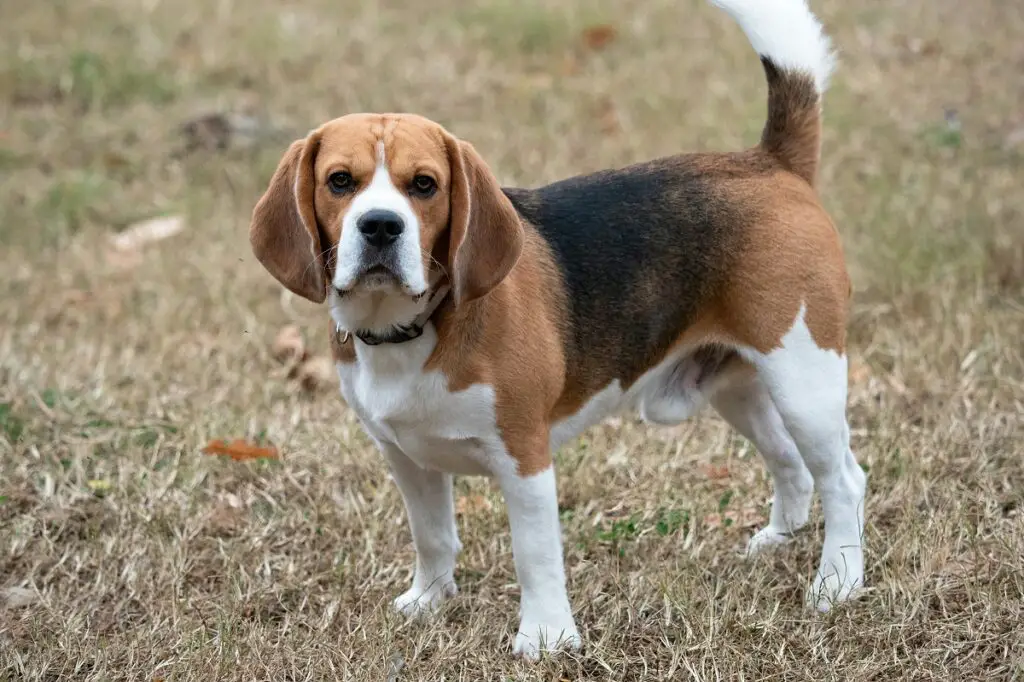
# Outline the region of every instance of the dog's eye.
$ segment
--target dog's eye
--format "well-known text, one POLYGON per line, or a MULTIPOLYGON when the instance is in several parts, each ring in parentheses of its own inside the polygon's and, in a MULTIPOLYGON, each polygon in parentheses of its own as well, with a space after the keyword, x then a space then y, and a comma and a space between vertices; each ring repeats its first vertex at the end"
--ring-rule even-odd
POLYGON ((329 189, 336 194, 342 194, 348 192, 353 188, 354 182, 353 178, 349 172, 335 172, 328 177, 327 184, 329 189))
POLYGON ((424 198, 432 196, 437 191, 437 184, 435 180, 429 176, 425 175, 416 175, 413 180, 410 189, 412 193, 424 198))

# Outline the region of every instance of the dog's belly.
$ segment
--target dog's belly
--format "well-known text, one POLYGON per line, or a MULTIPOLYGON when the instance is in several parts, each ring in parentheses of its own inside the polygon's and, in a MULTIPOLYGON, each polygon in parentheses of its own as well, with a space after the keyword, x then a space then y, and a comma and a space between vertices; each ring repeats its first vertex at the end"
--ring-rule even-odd
POLYGON ((695 414, 704 406, 735 356, 734 352, 724 349, 698 349, 674 354, 644 374, 625 391, 616 379, 594 395, 574 414, 553 425, 551 436, 551 446, 554 451, 591 426, 608 417, 626 412, 636 412, 648 423, 666 426, 677 425, 695 414))
POLYGON ((348 405, 355 411, 367 432, 383 446, 396 448, 419 465, 428 469, 463 475, 486 475, 495 473, 495 468, 507 462, 496 425, 494 393, 490 386, 475 385, 458 392, 448 392, 446 378, 439 372, 404 372, 390 373, 370 372, 358 365, 338 365, 342 393, 348 405))

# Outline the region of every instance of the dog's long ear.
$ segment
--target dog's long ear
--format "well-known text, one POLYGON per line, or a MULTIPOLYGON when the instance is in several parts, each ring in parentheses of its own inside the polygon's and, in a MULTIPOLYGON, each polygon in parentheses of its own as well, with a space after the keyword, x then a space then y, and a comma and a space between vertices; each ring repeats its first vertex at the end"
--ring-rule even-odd
POLYGON ((519 216, 496 179, 480 156, 471 145, 446 134, 446 143, 451 171, 448 268, 451 274, 454 299, 457 306, 484 296, 501 283, 518 261, 523 249, 524 232, 519 216))
POLYGON ((323 302, 326 296, 325 268, 314 205, 315 180, 314 175, 314 164, 320 144, 320 131, 314 131, 306 139, 293 142, 280 162, 265 193, 254 208, 249 233, 252 250, 259 261, 280 283, 293 292, 314 302, 323 302))

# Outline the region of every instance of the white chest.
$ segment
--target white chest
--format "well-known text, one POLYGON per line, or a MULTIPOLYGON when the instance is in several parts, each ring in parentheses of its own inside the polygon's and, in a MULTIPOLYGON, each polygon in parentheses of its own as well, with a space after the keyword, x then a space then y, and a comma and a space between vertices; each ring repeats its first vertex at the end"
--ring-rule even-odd
POLYGON ((367 347, 357 342, 357 363, 338 365, 342 394, 349 406, 356 412, 369 434, 384 447, 395 447, 423 468, 465 475, 496 474, 496 467, 508 466, 508 458, 498 435, 493 387, 481 384, 454 392, 448 390, 447 379, 440 371, 424 372, 423 367, 436 343, 436 332, 429 325, 420 338, 402 344, 367 347))

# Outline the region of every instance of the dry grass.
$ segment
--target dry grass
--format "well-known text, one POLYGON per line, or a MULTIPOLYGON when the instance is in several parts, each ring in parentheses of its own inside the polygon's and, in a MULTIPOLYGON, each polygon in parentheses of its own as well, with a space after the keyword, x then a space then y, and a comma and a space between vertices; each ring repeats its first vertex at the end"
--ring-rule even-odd
POLYGON ((399 498, 379 458, 333 391, 308 396, 283 377, 268 347, 281 325, 296 320, 319 352, 326 348, 324 311, 288 299, 251 258, 246 239, 248 216, 286 143, 326 118, 356 110, 412 110, 437 119, 477 145, 504 182, 534 185, 570 174, 688 149, 735 148, 755 141, 764 109, 761 69, 737 27, 698 0, 554 0, 406 3, 67 0, 5 3, 0 11, 0 533, 0 678, 29 680, 584 679, 1024 679, 1024 81, 1024 17, 1017 2, 916 0, 885 3, 813 2, 843 51, 841 68, 828 98, 822 192, 845 238, 856 286, 850 414, 856 452, 870 472, 867 541, 870 590, 861 601, 819 618, 801 610, 801 591, 815 569, 821 522, 792 547, 750 564, 738 557, 751 523, 765 519, 770 488, 756 454, 711 413, 677 430, 649 430, 629 418, 603 424, 558 455, 571 598, 587 645, 580 655, 531 666, 508 657, 518 600, 501 498, 482 480, 460 479, 461 593, 435 625, 404 624, 387 607, 410 579, 412 549, 399 498), (106 235, 136 219, 164 212, 186 215, 187 232, 145 250, 136 262, 109 256, 106 235), (180 125, 209 110, 250 117, 255 132, 185 153, 180 125), (210 438, 261 437, 282 448, 283 461, 244 463, 202 456, 198 449, 210 438), (594 21, 615 24, 618 38, 597 54, 580 47, 579 31, 594 21))

